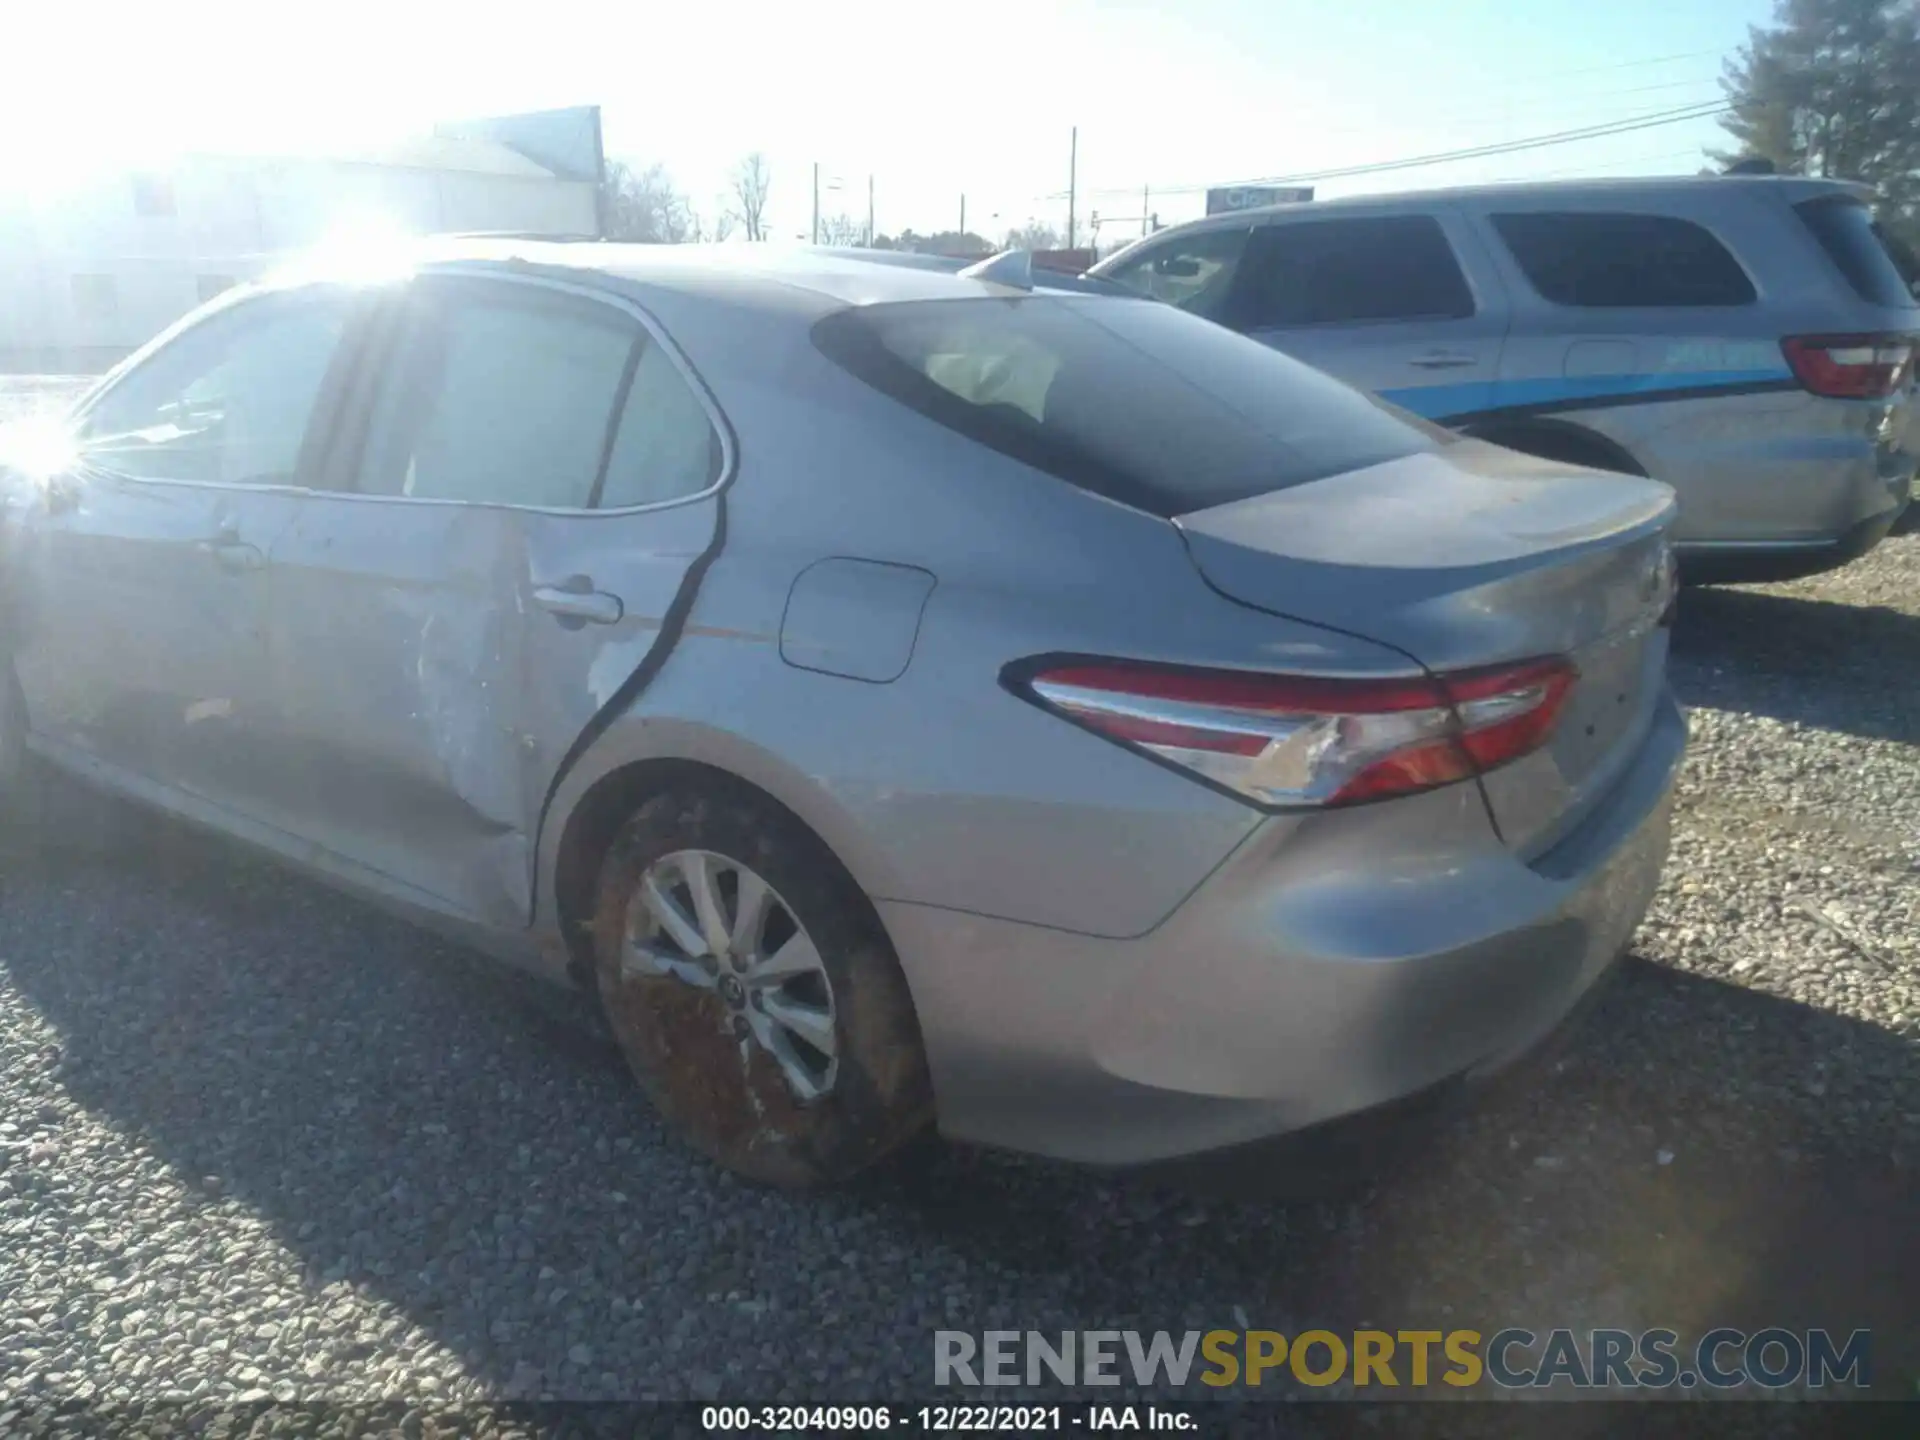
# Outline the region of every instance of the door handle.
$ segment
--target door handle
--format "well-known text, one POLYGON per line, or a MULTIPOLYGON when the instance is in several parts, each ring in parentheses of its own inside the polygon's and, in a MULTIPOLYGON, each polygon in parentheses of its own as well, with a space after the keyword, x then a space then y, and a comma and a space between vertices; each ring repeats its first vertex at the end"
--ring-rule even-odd
POLYGON ((1415 367, 1425 369, 1438 369, 1468 367, 1479 363, 1479 356, 1459 352, 1432 351, 1412 358, 1409 363, 1415 367))
POLYGON ((532 596, 536 604, 564 622, 604 624, 616 624, 624 615, 624 606, 617 596, 591 589, 590 582, 575 581, 581 588, 566 586, 538 586, 533 589, 532 596))

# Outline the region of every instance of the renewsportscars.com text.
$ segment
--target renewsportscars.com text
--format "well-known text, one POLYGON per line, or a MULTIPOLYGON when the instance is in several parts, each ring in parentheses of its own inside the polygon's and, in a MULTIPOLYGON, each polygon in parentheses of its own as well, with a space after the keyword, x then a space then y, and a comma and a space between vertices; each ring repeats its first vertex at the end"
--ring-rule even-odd
POLYGON ((1556 1329, 1541 1333, 1513 1326, 1487 1334, 1474 1330, 1306 1331, 1290 1336, 1274 1331, 1089 1331, 1046 1334, 1032 1331, 935 1331, 934 1380, 939 1386, 1161 1386, 1257 1387, 1266 1383, 1329 1387, 1349 1378, 1356 1389, 1419 1389, 1437 1384, 1460 1389, 1486 1384, 1508 1389, 1565 1386, 1578 1389, 1731 1389, 1746 1385, 1775 1390, 1792 1386, 1868 1388, 1871 1383, 1871 1332, 1859 1329, 1837 1339, 1825 1330, 1713 1328, 1686 1345, 1674 1330, 1556 1329))

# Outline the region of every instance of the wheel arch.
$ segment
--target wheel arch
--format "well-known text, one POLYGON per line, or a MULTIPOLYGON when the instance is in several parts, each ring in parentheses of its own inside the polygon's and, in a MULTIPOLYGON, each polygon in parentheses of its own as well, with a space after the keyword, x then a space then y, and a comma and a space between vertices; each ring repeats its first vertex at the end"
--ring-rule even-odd
POLYGON ((547 926, 561 940, 568 974, 577 982, 591 983, 592 957, 588 928, 593 912, 594 887, 608 846, 634 809, 678 782, 740 791, 778 810, 809 834, 849 874, 884 934, 887 930, 872 902, 891 893, 892 866, 863 836, 857 821, 830 792, 765 751, 701 725, 651 718, 644 723, 648 745, 627 745, 624 726, 616 726, 581 762, 556 797, 542 848, 540 902, 547 926))

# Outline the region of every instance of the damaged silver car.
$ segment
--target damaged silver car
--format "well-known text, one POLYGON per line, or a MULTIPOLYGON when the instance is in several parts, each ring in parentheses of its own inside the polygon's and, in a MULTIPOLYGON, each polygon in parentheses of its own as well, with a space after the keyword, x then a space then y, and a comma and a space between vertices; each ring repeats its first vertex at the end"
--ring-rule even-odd
POLYGON ((1621 951, 1657 884, 1684 726, 1666 682, 1673 494, 1655 482, 1528 458, 1426 426, 1270 349, 1164 304, 1037 283, 1016 258, 958 274, 764 246, 638 247, 498 241, 444 243, 378 282, 316 272, 222 295, 104 378, 34 461, 5 511, 0 751, 15 769, 24 753, 259 847, 599 997, 634 1069, 664 1115, 706 1153, 756 1179, 801 1184, 850 1176, 935 1122, 949 1136, 1087 1162, 1134 1165, 1222 1150, 1368 1112, 1493 1070, 1553 1030, 1621 951))

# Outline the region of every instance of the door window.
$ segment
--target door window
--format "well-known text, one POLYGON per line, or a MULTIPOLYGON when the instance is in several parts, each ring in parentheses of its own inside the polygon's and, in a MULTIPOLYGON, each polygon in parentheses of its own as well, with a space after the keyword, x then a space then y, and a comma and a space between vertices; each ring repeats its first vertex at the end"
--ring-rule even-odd
POLYGON ((717 478, 721 451, 706 409, 668 355, 630 318, 608 305, 518 284, 460 282, 430 286, 408 303, 391 383, 377 397, 357 486, 365 494, 555 509, 633 506, 677 498, 705 489, 717 478))
POLYGON ((1607 212, 1501 213, 1490 217, 1492 225, 1536 291, 1551 304, 1592 308, 1671 308, 1740 306, 1756 301, 1754 285, 1733 255, 1705 227, 1678 217, 1607 212))
POLYGON ((79 439, 87 465, 135 478, 250 484, 290 483, 296 478, 303 441, 325 378, 347 325, 352 301, 342 292, 314 291, 269 296, 247 302, 188 329, 130 371, 84 414, 79 439))
POLYGON ((640 331, 610 307, 521 286, 480 284, 441 288, 412 297, 403 324, 394 376, 377 401, 359 476, 359 490, 368 494, 553 508, 583 508, 591 504, 619 395, 640 331))
POLYGON ((1437 220, 1424 214, 1271 224, 1256 228, 1234 302, 1236 328, 1265 329, 1362 322, 1464 319, 1476 313, 1472 292, 1454 252, 1437 220))
POLYGON ((1101 275, 1139 293, 1209 318, 1217 317, 1230 290, 1247 245, 1249 230, 1243 227, 1195 231, 1163 242, 1101 275))

